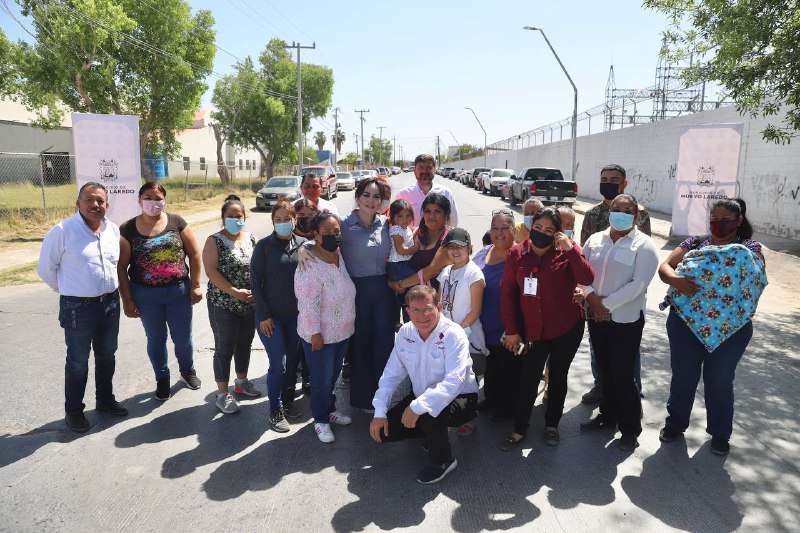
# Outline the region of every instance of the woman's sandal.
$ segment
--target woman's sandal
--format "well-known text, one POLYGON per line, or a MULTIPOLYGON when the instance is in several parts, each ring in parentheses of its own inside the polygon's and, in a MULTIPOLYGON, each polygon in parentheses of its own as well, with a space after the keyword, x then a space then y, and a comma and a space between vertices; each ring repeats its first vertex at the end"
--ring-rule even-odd
POLYGON ((509 437, 504 438, 500 445, 500 450, 506 452, 510 451, 517 447, 525 438, 524 436, 516 440, 511 436, 507 436, 509 437))

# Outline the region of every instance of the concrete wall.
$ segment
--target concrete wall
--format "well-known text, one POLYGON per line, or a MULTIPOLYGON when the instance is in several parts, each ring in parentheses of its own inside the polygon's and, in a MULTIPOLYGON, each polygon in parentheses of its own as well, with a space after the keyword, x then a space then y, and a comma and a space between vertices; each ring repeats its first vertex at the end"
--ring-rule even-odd
POLYGON ((0 152, 25 153, 37 154, 41 152, 67 152, 72 153, 73 149, 71 128, 61 128, 48 131, 30 126, 30 124, 0 120, 0 152))
MULTIPOLYGON (((626 168, 629 183, 627 191, 633 194, 650 209, 671 214, 675 185, 675 169, 677 164, 680 127, 689 124, 724 123, 744 123, 744 129, 738 176, 738 195, 747 202, 749 219, 757 231, 796 239, 800 239, 800 141, 785 146, 763 142, 761 132, 767 123, 780 121, 781 116, 755 119, 739 115, 735 108, 723 108, 654 123, 586 136, 578 137, 577 147, 579 196, 599 200, 599 170, 607 163, 618 163, 626 168)), ((488 154, 486 166, 517 169, 533 165, 561 168, 566 180, 571 178, 571 139, 517 150, 488 154)), ((483 165, 483 156, 447 164, 459 168, 471 168, 483 165)))

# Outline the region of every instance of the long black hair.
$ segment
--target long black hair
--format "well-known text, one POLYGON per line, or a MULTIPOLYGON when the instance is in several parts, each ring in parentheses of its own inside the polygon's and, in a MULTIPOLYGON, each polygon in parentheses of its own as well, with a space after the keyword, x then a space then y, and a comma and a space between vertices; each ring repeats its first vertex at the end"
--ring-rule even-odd
POLYGON ((721 207, 737 215, 742 217, 742 223, 737 228, 737 236, 742 239, 751 239, 753 234, 753 229, 746 216, 746 205, 745 201, 739 198, 725 198, 714 203, 712 207, 712 211, 717 208, 721 207))
POLYGON ((420 241, 424 246, 429 244, 430 235, 423 215, 426 205, 433 204, 441 208, 445 213, 445 225, 449 221, 451 210, 451 205, 448 198, 438 193, 430 192, 423 201, 420 211, 419 238, 420 241))

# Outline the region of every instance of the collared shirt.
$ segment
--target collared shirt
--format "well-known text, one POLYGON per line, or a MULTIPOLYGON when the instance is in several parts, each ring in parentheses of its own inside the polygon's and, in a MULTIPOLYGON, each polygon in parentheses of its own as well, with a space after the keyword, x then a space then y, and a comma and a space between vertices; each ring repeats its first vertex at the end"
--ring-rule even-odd
POLYGON ((340 249, 351 277, 356 278, 371 276, 382 275, 386 274, 386 261, 392 247, 392 243, 389 233, 389 225, 385 216, 377 214, 369 227, 365 227, 358 216, 358 210, 355 210, 341 222, 342 245, 340 249))
POLYGON ((458 217, 456 203, 449 189, 434 182, 429 193, 424 193, 420 188, 418 183, 400 190, 396 195, 395 199, 402 199, 407 201, 412 206, 414 214, 414 227, 418 227, 422 218, 422 204, 427 194, 436 193, 443 195, 449 200, 451 209, 449 226, 454 227, 458 227, 458 217))
POLYGON ((397 333, 395 344, 385 367, 372 403, 375 410, 374 417, 385 418, 389 407, 389 403, 396 388, 407 376, 411 380, 413 392, 416 397, 410 404, 410 408, 418 415, 427 413, 436 418, 458 395, 478 392, 478 387, 472 367, 472 360, 469 354, 469 342, 463 328, 441 315, 439 322, 426 340, 422 340, 416 327, 410 321, 403 325, 397 333))
MULTIPOLYGON (((325 212, 330 213, 341 219, 338 209, 333 203, 320 197, 317 203, 317 209, 321 212, 325 212)), ((306 198, 304 198, 310 201, 313 203, 313 200, 306 198)))
POLYGON ((501 317, 507 335, 519 334, 518 317, 521 311, 524 327, 524 338, 528 341, 551 340, 566 334, 581 317, 581 309, 573 302, 574 290, 578 284, 590 285, 595 278, 592 268, 581 254, 580 248, 576 243, 568 252, 557 251, 553 246, 544 256, 538 256, 532 249, 531 242, 527 240, 512 247, 507 256, 501 285, 501 317), (528 276, 537 278, 536 296, 524 295, 525 280, 528 276))
MULTIPOLYGON (((610 227, 609 218, 609 208, 611 207, 603 202, 601 202, 590 209, 585 213, 581 230, 580 242, 585 243, 592 234, 600 232, 610 227)), ((649 236, 651 235, 651 227, 649 213, 643 206, 639 206, 637 228, 644 233, 649 236)))
POLYGON ((42 243, 37 271, 39 276, 50 288, 64 296, 89 297, 96 297, 115 291, 118 287, 117 266, 120 254, 120 231, 118 226, 106 218, 101 225, 99 235, 89 228, 79 212, 75 215, 59 223, 48 232, 42 243))
POLYGON ((294 285, 298 309, 298 335, 307 342, 311 343, 312 336, 317 333, 321 333, 324 344, 334 344, 347 339, 354 334, 356 289, 340 254, 338 266, 319 260, 309 263, 305 270, 297 270, 295 274, 294 285))
POLYGON ((595 278, 592 286, 583 288, 584 295, 593 292, 604 298, 603 304, 611 313, 612 321, 618 323, 631 323, 637 321, 645 309, 647 288, 659 265, 657 247, 651 238, 635 228, 626 235, 621 237, 615 242, 610 238, 610 228, 601 232, 593 234, 584 245, 583 253, 594 270, 595 278))

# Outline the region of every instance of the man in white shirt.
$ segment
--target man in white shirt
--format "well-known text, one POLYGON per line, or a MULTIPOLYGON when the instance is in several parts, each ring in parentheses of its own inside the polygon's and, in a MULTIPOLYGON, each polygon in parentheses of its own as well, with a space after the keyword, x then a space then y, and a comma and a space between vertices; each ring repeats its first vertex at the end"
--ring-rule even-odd
POLYGON ((395 199, 402 199, 407 201, 412 206, 414 214, 414 226, 418 227, 422 218, 421 206, 425 198, 429 193, 434 192, 443 195, 449 200, 451 209, 449 225, 452 227, 458 226, 458 217, 456 203, 451 191, 446 187, 433 183, 435 172, 435 161, 432 155, 428 154, 420 154, 415 159, 414 168, 414 172, 417 182, 415 185, 402 189, 397 193, 395 199))
POLYGON ((375 414, 370 426, 370 435, 378 443, 425 436, 427 450, 431 464, 421 470, 417 478, 420 483, 428 484, 438 482, 457 466, 457 461, 452 456, 447 427, 457 427, 476 417, 478 387, 472 367, 467 336, 461 327, 440 314, 442 307, 435 290, 429 286, 415 286, 405 295, 411 322, 403 325, 397 333, 395 344, 380 381, 373 402, 375 414), (390 409, 389 405, 393 392, 406 377, 410 378, 413 392, 390 409))
POLYGON ((38 274, 47 285, 60 294, 59 323, 64 330, 67 350, 65 370, 65 404, 66 422, 73 431, 86 433, 91 427, 83 412, 85 406, 83 402, 88 373, 89 349, 94 348, 95 364, 96 410, 124 417, 129 411, 114 398, 112 383, 118 339, 120 312, 117 269, 120 235, 119 227, 105 217, 109 206, 106 189, 102 184, 91 182, 81 186, 76 204, 78 213, 54 226, 43 240, 38 267, 38 274))
POLYGON ((313 172, 309 172, 301 177, 301 192, 304 198, 309 200, 316 205, 319 211, 334 214, 337 218, 341 218, 337 208, 332 202, 321 198, 321 191, 322 189, 321 178, 313 172))

